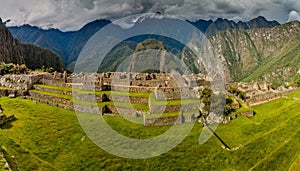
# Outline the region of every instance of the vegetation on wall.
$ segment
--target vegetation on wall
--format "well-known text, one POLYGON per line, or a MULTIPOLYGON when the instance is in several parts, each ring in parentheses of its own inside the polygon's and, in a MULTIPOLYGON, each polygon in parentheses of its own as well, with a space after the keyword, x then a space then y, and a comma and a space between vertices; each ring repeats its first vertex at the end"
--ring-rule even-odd
POLYGON ((237 97, 243 100, 247 99, 246 98, 246 93, 237 89, 237 88, 227 85, 226 88, 227 86, 227 91, 237 97))

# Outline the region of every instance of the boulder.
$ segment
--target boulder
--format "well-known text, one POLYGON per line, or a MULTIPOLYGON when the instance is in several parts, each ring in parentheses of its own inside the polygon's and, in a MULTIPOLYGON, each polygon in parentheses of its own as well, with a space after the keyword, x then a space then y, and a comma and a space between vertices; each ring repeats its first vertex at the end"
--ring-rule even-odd
POLYGON ((12 98, 16 98, 16 94, 9 94, 9 96, 7 97, 12 98))

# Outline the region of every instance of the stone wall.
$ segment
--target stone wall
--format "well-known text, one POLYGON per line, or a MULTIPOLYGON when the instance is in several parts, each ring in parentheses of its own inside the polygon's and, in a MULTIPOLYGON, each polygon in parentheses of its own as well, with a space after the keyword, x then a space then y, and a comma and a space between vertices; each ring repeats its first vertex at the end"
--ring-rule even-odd
POLYGON ((149 99, 145 97, 141 97, 127 96, 115 95, 107 94, 106 96, 110 101, 114 101, 126 103, 144 104, 147 104, 149 100, 149 99))
POLYGON ((153 105, 149 104, 149 109, 150 109, 149 113, 152 114, 166 113, 170 112, 181 111, 185 112, 189 111, 198 110, 200 106, 200 103, 191 103, 193 104, 189 104, 173 105, 153 105))
POLYGON ((140 97, 127 96, 119 95, 105 94, 101 95, 89 94, 82 94, 74 93, 74 95, 75 99, 83 101, 94 102, 100 103, 103 102, 108 101, 112 101, 126 103, 144 104, 147 104, 148 102, 148 98, 140 97))
POLYGON ((36 93, 32 91, 29 91, 30 96, 32 96, 39 99, 46 99, 48 101, 57 103, 67 105, 71 105, 71 103, 69 99, 67 99, 51 96, 42 94, 36 93))
POLYGON ((67 91, 57 90, 45 88, 38 86, 33 86, 33 88, 37 90, 49 92, 54 93, 65 95, 69 95, 72 96, 72 91, 67 91))
POLYGON ((103 101, 102 97, 104 96, 101 96, 93 94, 82 94, 74 93, 73 99, 74 98, 77 100, 91 102, 95 102, 99 103, 103 102, 103 101))
POLYGON ((94 106, 88 106, 76 104, 74 104, 73 107, 74 110, 78 112, 88 113, 97 114, 103 114, 103 112, 102 108, 101 108, 94 106))
POLYGON ((22 90, 16 90, 4 89, 0 89, 0 96, 10 96, 8 95, 13 94, 16 96, 14 97, 20 96, 24 96, 28 95, 28 91, 22 90))
POLYGON ((41 74, 39 75, 5 75, 0 78, 0 84, 1 86, 15 89, 22 90, 29 90, 33 88, 33 85, 39 83, 42 78, 45 75, 41 74))
POLYGON ((181 114, 182 115, 176 116, 167 117, 157 118, 145 118, 144 121, 144 126, 167 126, 176 124, 191 123, 196 121, 196 118, 194 114, 189 116, 185 116, 181 114))
POLYGON ((194 99, 198 97, 199 97, 199 93, 194 90, 190 88, 186 87, 167 88, 163 87, 156 87, 154 92, 156 100, 171 100, 188 99, 194 99))
POLYGON ((144 126, 165 126, 177 124, 182 124, 184 123, 182 118, 184 116, 175 116, 173 117, 156 118, 146 119, 144 121, 144 126))
POLYGON ((50 101, 46 99, 37 98, 32 96, 28 96, 30 97, 24 97, 28 99, 29 99, 34 102, 38 102, 43 103, 48 105, 57 107, 65 109, 73 110, 73 105, 71 104, 66 105, 64 104, 58 103, 54 101, 50 101))
POLYGON ((258 105, 261 104, 277 99, 282 97, 282 93, 272 92, 268 92, 266 93, 254 95, 249 99, 246 100, 246 103, 250 106, 258 105))
POLYGON ((44 78, 40 80, 41 84, 43 84, 53 86, 57 86, 61 87, 72 88, 72 85, 70 84, 66 84, 63 82, 62 81, 62 80, 45 79, 44 78))
MULTIPOLYGON (((144 115, 144 111, 142 110, 130 108, 126 108, 113 106, 107 105, 109 106, 106 106, 112 114, 127 115, 127 116, 136 117, 142 117, 144 115)), ((105 114, 105 111, 103 111, 103 114, 105 114)))
POLYGON ((144 92, 142 93, 149 92, 153 92, 155 89, 155 87, 149 87, 137 86, 133 86, 127 87, 129 86, 116 85, 112 85, 111 88, 111 90, 115 91, 130 92, 144 92))

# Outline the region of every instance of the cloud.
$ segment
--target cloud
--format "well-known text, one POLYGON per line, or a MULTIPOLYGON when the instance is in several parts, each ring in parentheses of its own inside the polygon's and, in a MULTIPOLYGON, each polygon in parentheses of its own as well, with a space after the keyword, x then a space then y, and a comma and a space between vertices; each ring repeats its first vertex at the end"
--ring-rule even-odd
POLYGON ((190 20, 203 19, 209 19, 224 18, 238 20, 249 20, 260 15, 262 15, 271 20, 276 20, 282 23, 288 21, 291 16, 291 11, 300 11, 300 1, 296 0, 267 0, 263 1, 259 0, 159 0, 161 1, 155 0, 25 0, 0 0, 1 7, 0 16, 4 20, 11 19, 10 25, 16 25, 29 24, 45 28, 50 27, 58 28, 62 30, 77 30, 87 23, 97 19, 105 19, 114 20, 131 15, 143 13, 153 13, 160 12, 164 14, 174 15, 181 18, 190 20))
POLYGON ((288 18, 289 23, 291 21, 296 21, 296 20, 300 21, 300 17, 299 13, 295 11, 291 11, 289 14, 289 20, 288 18))

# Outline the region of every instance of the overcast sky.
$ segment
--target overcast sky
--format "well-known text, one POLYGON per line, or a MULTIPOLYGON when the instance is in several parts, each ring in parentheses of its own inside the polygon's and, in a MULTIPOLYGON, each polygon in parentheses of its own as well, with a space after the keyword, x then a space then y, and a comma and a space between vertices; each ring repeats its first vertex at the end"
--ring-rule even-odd
POLYGON ((45 28, 57 28, 64 31, 77 30, 87 23, 97 19, 104 19, 115 20, 130 15, 148 12, 160 12, 164 14, 173 15, 183 19, 193 20, 200 19, 208 19, 225 18, 229 19, 247 21, 258 16, 264 16, 270 20, 276 20, 282 23, 293 20, 300 20, 300 0, 0 0, 0 16, 3 21, 11 19, 8 25, 19 25, 28 24, 45 28))

